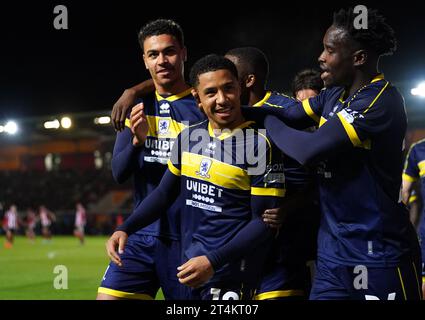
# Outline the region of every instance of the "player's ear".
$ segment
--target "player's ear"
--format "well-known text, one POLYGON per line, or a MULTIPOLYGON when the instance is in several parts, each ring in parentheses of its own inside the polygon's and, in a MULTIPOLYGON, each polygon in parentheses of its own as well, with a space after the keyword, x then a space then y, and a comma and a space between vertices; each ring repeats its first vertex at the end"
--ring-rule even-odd
POLYGON ((248 88, 252 87, 255 84, 256 78, 254 74, 250 74, 246 77, 245 82, 245 86, 248 88))
POLYGON ((202 109, 202 107, 198 92, 197 93, 196 89, 192 89, 191 91, 192 95, 195 99, 196 103, 197 101, 198 107, 202 109))
POLYGON ((364 50, 357 50, 359 51, 355 51, 353 55, 353 62, 355 67, 360 67, 364 65, 367 61, 368 55, 366 51, 364 50))

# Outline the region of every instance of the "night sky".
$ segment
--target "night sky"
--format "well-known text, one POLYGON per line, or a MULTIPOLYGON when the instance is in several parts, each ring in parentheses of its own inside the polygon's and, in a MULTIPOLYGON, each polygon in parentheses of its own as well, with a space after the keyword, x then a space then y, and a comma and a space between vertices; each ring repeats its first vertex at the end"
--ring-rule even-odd
MULTIPOLYGON (((177 1, 171 3, 167 1, 91 1, 87 3, 59 0, 55 2, 0 4, 0 120, 64 113, 110 109, 123 90, 147 78, 148 74, 144 69, 137 37, 140 27, 147 22, 160 17, 173 19, 180 23, 184 30, 189 56, 186 73, 197 59, 208 53, 224 53, 230 48, 242 46, 255 46, 263 50, 269 58, 271 69, 269 87, 281 91, 289 89, 291 80, 296 72, 307 67, 318 67, 317 59, 322 49, 322 36, 332 21, 332 12, 339 8, 368 2, 308 3, 291 4, 281 1, 279 8, 271 2, 260 2, 262 6, 255 7, 246 3, 229 5, 230 1, 199 1, 192 3, 177 1), (54 17, 53 8, 61 4, 66 5, 69 12, 69 30, 55 30, 53 26, 54 17)), ((387 79, 400 87, 405 96, 409 112, 418 117, 425 108, 425 100, 413 99, 406 93, 421 80, 425 80, 425 11, 418 2, 396 5, 387 1, 380 4, 375 2, 369 6, 380 10, 395 30, 398 38, 399 48, 395 55, 382 59, 381 68, 387 79)))

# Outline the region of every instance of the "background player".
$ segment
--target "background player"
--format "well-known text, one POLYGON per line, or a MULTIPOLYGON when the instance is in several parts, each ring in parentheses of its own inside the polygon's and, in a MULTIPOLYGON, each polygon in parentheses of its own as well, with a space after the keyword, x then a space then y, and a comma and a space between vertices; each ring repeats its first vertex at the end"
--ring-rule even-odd
MULTIPOLYGON (((425 197, 425 181, 424 183, 425 175, 425 138, 413 144, 408 152, 402 178, 403 183, 402 194, 403 202, 408 204, 416 184, 420 184, 420 194, 416 195, 423 200, 425 197)), ((425 252, 425 230, 424 213, 422 210, 421 220, 419 227, 419 235, 421 243, 422 259, 422 274, 423 280, 422 290, 425 295, 425 286, 424 282, 425 278, 425 270, 424 266, 425 252)), ((419 201, 415 200, 417 204, 419 201)))
POLYGON ((56 217, 54 213, 48 209, 43 205, 42 204, 39 208, 39 216, 41 224, 42 230, 43 242, 46 243, 50 242, 52 237, 51 228, 52 223, 56 221, 56 217))
POLYGON ((14 240, 14 236, 19 227, 18 214, 16 204, 15 206, 14 204, 10 206, 9 210, 6 211, 4 219, 4 228, 6 233, 6 237, 5 248, 9 249, 13 247, 14 240))
POLYGON ((76 236, 79 240, 81 245, 83 245, 85 240, 85 231, 84 229, 87 222, 86 211, 83 205, 79 202, 76 205, 76 210, 74 227, 74 236, 76 236))

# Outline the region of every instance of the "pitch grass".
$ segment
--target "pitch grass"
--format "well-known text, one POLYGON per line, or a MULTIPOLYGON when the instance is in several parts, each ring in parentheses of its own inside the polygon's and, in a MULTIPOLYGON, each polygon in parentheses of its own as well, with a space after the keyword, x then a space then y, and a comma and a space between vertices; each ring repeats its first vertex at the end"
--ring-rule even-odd
MULTIPOLYGON (((87 237, 85 245, 81 246, 75 237, 57 236, 49 243, 44 243, 39 236, 33 244, 23 237, 16 237, 13 247, 7 250, 4 246, 4 237, 1 237, 0 258, 0 300, 92 300, 96 297, 99 284, 109 262, 105 250, 106 237, 87 237), (68 271, 68 290, 58 290, 54 288, 54 280, 60 273, 54 273, 54 268, 59 265, 65 266, 68 271)), ((163 299, 160 292, 156 299, 163 299)))

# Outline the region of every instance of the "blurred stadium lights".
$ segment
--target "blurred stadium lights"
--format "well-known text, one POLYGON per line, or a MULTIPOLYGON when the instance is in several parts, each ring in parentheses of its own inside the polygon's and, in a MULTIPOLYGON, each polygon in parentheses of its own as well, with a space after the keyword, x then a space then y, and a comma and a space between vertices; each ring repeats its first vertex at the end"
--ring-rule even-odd
POLYGON ((0 133, 3 133, 4 131, 4 126, 0 125, 0 133))
POLYGON ((416 88, 411 89, 411 94, 414 96, 425 97, 425 82, 421 82, 416 88))
POLYGON ((68 117, 64 117, 62 118, 60 123, 61 123, 62 128, 67 129, 71 128, 72 124, 72 120, 68 117))
POLYGON ((110 124, 111 122, 111 118, 108 116, 104 116, 102 117, 98 117, 94 119, 94 123, 97 125, 101 125, 110 124))
POLYGON ((8 121, 4 127, 3 126, 3 131, 8 134, 13 135, 15 135, 18 131, 18 126, 16 122, 12 121, 8 121))
POLYGON ((44 128, 47 129, 58 129, 60 126, 59 120, 56 119, 51 121, 46 121, 44 124, 44 128))

